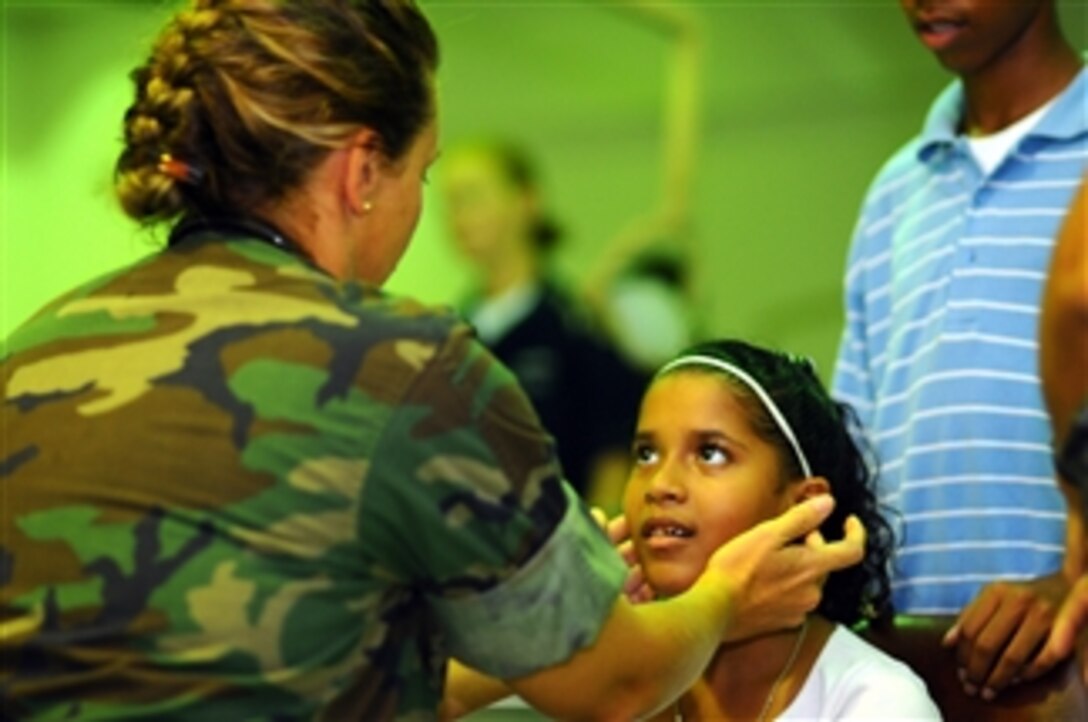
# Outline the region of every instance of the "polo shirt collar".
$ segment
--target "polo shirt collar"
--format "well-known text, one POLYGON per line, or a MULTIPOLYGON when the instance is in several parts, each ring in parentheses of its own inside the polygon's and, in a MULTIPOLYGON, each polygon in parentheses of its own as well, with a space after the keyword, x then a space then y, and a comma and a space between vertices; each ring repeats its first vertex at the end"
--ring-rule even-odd
POLYGON ((1076 77, 1057 99, 1055 103, 1028 135, 1032 136, 1059 139, 1070 139, 1088 130, 1088 72, 1083 67, 1076 77))
MULTIPOLYGON (((1026 138, 1070 139, 1088 130, 1088 72, 1083 67, 1068 87, 1063 90, 1052 107, 1028 133, 1026 138)), ((959 122, 962 117, 965 101, 962 82, 957 79, 944 89, 930 108, 919 137, 918 154, 919 159, 925 161, 940 147, 948 147, 955 144, 959 122)))

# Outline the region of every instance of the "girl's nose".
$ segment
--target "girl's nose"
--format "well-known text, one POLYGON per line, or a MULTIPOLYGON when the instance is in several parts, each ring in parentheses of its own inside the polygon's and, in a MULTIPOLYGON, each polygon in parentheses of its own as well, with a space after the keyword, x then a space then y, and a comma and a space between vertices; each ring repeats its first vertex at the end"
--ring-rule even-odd
POLYGON ((646 502, 659 504, 683 502, 686 498, 686 489, 678 470, 673 468, 672 464, 666 464, 661 467, 650 480, 644 496, 646 502))

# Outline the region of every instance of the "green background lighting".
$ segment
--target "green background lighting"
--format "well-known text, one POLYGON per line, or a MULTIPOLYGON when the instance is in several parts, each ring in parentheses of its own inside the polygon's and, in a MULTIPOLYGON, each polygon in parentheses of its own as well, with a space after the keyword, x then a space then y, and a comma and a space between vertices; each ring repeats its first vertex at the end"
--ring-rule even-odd
MULTIPOLYGON (((739 336, 813 356, 825 377, 829 375, 842 321, 841 282, 846 250, 865 187, 888 155, 919 128, 930 101, 950 79, 913 36, 895 0, 838 1, 718 0, 684 4, 701 22, 703 48, 698 143, 691 201, 692 241, 697 248, 696 281, 707 333, 739 336)), ((541 162, 547 205, 569 232, 557 264, 575 282, 608 240, 658 202, 662 184, 662 136, 669 38, 595 2, 423 1, 443 45, 439 89, 442 144, 485 132, 520 138, 541 162)), ((6 0, 2 17, 2 164, 0 210, 0 335, 4 336, 59 292, 157 249, 162 240, 122 216, 112 194, 112 166, 120 148, 121 118, 133 95, 127 72, 143 60, 156 32, 176 2, 67 2, 6 0)), ((435 303, 452 303, 466 287, 467 269, 454 253, 444 227, 441 199, 431 185, 417 235, 388 289, 435 303)), ((1084 2, 1060 2, 1068 35, 1083 48, 1088 26, 1084 2)))

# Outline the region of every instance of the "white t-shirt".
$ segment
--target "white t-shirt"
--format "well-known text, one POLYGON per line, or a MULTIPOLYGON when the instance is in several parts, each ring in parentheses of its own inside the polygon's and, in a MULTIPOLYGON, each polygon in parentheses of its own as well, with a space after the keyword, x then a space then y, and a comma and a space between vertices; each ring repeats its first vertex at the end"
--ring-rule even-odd
POLYGON ((971 137, 967 139, 972 153, 985 175, 991 174, 1004 159, 1015 145, 1032 130, 1056 101, 1055 97, 1028 115, 1003 129, 987 136, 971 137))
MULTIPOLYGON (((837 722, 841 720, 867 720, 883 722, 929 722, 942 720, 941 714, 929 695, 923 681, 907 666, 857 636, 845 627, 837 625, 821 652, 800 691, 788 708, 776 719, 780 722, 837 722)), ((530 710, 523 699, 512 697, 489 708, 466 717, 464 722, 532 722, 549 718, 530 710)))
POLYGON ((837 626, 825 645, 799 693, 777 720, 793 722, 813 722, 817 720, 879 720, 883 722, 905 722, 941 720, 940 712, 928 694, 925 684, 909 667, 860 638, 844 627, 837 626))

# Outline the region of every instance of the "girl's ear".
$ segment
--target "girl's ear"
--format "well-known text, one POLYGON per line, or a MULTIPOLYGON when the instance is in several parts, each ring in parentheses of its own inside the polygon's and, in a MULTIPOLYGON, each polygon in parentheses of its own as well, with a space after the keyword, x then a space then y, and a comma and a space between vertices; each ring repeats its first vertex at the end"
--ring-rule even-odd
POLYGON ((792 491, 794 504, 798 504, 813 497, 823 494, 829 494, 831 490, 828 482, 823 477, 809 477, 796 484, 792 491))

